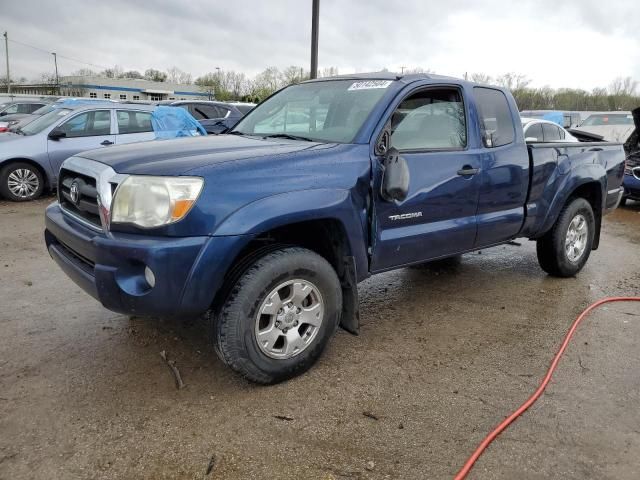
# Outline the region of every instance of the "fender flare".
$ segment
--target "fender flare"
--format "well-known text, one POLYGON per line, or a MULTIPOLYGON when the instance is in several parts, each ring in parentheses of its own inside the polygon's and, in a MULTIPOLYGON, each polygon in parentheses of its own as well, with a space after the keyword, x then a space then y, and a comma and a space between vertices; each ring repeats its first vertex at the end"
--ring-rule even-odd
POLYGON ((255 236, 273 229, 295 223, 307 221, 327 219, 339 221, 344 228, 350 254, 355 257, 356 270, 361 274, 368 271, 368 262, 366 248, 368 241, 365 236, 366 228, 366 210, 364 206, 358 211, 357 202, 354 202, 350 191, 346 189, 312 189, 288 192, 274 195, 257 200, 237 210, 223 220, 213 233, 214 236, 242 235, 255 236))
POLYGON ((569 198, 573 195, 576 190, 585 185, 590 184, 598 184, 600 193, 600 203, 599 208, 593 210, 596 220, 596 230, 593 244, 597 247, 599 236, 603 204, 602 203, 606 197, 605 194, 607 180, 607 175, 603 166, 599 164, 583 164, 571 170, 562 182, 556 189, 556 192, 550 204, 545 217, 541 224, 536 237, 540 237, 546 233, 552 228, 569 198))

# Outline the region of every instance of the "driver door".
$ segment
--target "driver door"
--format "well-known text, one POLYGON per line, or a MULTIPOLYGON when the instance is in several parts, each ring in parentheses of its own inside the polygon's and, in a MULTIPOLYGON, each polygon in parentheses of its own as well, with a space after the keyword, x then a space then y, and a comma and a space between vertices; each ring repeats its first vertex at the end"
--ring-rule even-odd
POLYGON ((402 265, 421 262, 456 254, 473 248, 477 227, 476 213, 479 201, 481 152, 468 148, 468 134, 469 116, 462 99, 462 89, 456 86, 425 88, 409 94, 401 101, 389 121, 391 131, 390 146, 395 147, 406 161, 409 169, 409 186, 407 198, 401 202, 385 200, 381 194, 381 156, 373 159, 374 168, 378 170, 374 187, 374 242, 371 263, 371 272, 388 270, 402 265))
POLYGON ((65 136, 56 140, 47 138, 47 148, 50 164, 57 177, 62 162, 71 156, 86 150, 101 148, 115 143, 115 135, 112 134, 111 109, 84 111, 67 119, 57 127, 63 131, 65 136))

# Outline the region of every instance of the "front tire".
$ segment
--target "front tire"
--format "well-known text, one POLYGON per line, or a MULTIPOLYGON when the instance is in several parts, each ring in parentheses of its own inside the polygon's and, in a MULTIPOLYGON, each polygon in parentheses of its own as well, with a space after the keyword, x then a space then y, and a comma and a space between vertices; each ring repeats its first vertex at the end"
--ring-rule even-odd
POLYGON ((28 163, 22 162, 11 163, 0 170, 0 194, 7 199, 16 202, 21 202, 34 200, 40 197, 44 189, 44 178, 39 169, 28 163))
POLYGON ((342 296, 340 282, 334 269, 324 258, 309 250, 297 246, 273 251, 254 261, 237 280, 215 320, 214 327, 215 350, 222 361, 249 380, 261 384, 277 383, 302 373, 311 367, 319 357, 338 326, 342 307, 342 296))
POLYGON ((595 219, 592 207, 585 198, 576 198, 569 202, 563 209, 551 230, 537 241, 537 254, 539 263, 542 269, 551 275, 561 277, 570 277, 575 275, 583 268, 589 257, 592 248, 595 231, 595 219))

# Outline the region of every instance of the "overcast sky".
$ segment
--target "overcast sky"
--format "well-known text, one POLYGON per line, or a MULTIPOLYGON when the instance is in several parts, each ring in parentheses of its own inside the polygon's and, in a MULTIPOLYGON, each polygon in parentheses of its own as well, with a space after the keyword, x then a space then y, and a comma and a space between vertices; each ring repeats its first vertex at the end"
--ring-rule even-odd
MULTIPOLYGON (((385 0, 321 0, 319 56, 320 67, 336 66, 341 73, 420 67, 445 75, 461 76, 466 72, 481 72, 493 75, 509 72, 525 74, 537 86, 590 88, 607 85, 617 76, 632 76, 640 80, 640 18, 636 0, 385 0)), ((166 69, 174 65, 196 77, 216 68, 240 70, 252 75, 271 65, 283 68, 292 65, 309 67, 311 0, 248 0, 228 1, 200 0, 184 1, 154 0, 66 1, 1 0, 0 29, 9 31, 9 38, 72 58, 107 67, 116 64, 127 70, 166 69)), ((52 55, 11 42, 9 46, 12 77, 33 78, 53 69, 52 55)), ((59 57, 60 74, 67 74, 80 68, 96 68, 59 57)), ((4 48, 0 72, 4 73, 4 48)))

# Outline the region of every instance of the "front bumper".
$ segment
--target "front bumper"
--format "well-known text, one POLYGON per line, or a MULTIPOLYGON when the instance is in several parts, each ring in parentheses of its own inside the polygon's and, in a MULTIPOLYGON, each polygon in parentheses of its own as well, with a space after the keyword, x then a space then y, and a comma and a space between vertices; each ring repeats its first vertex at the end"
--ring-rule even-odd
POLYGON ((625 174, 623 183, 624 191, 624 197, 636 200, 640 200, 640 180, 633 175, 625 174))
POLYGON ((113 233, 109 236, 86 227, 64 213, 57 202, 47 207, 45 221, 45 241, 50 255, 67 275, 84 290, 103 304, 106 308, 120 313, 163 316, 200 314, 209 308, 224 279, 224 275, 234 258, 249 239, 244 236, 213 237, 209 236, 185 237, 155 237, 131 234, 113 233), (146 282, 144 274, 145 266, 153 271, 156 280, 153 288, 146 282))

